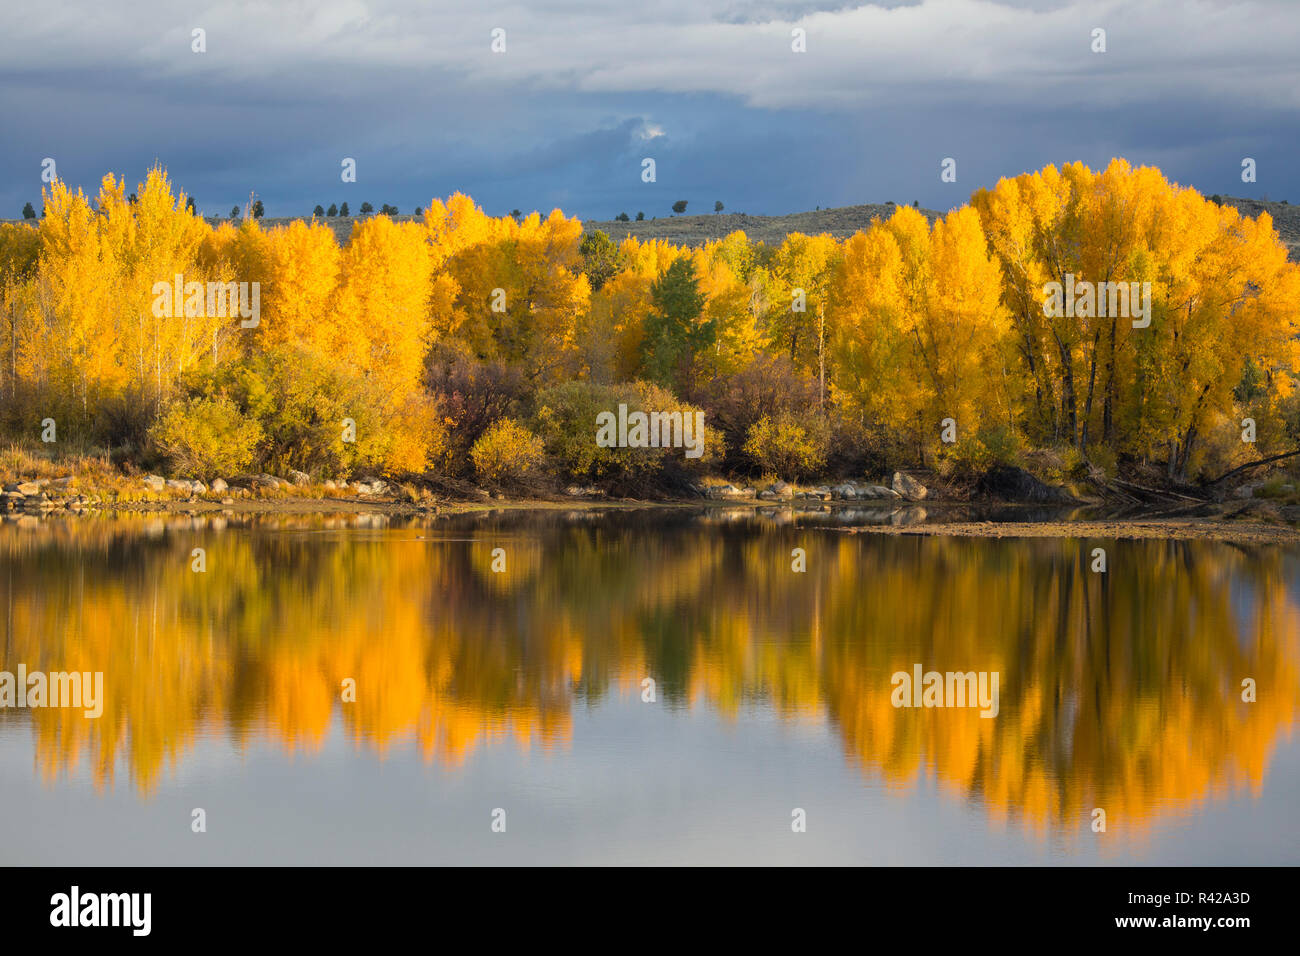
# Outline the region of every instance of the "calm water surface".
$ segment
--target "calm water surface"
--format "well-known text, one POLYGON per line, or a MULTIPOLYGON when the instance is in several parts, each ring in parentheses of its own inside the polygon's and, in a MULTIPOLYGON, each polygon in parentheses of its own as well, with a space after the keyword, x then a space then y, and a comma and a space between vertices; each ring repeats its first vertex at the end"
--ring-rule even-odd
POLYGON ((503 513, 405 524, 370 518, 91 518, 0 524, 0 669, 103 671, 106 701, 98 721, 69 709, 0 709, 0 864, 757 863, 1300 863, 1300 552, 1203 542, 895 537, 847 533, 824 516, 649 510, 626 513, 503 513), (919 663, 929 670, 999 672, 1000 710, 894 708, 890 675, 919 663), (1092 548, 1106 548, 1109 571, 1091 573, 1092 548), (191 832, 193 808, 206 811, 207 832, 191 832), (206 549, 206 572, 191 571, 193 548, 206 549), (805 549, 807 572, 792 572, 792 549, 805 549), (1257 682, 1257 701, 1241 701, 1242 679, 1257 682), (791 832, 793 809, 806 812, 807 832, 791 832), (1092 832, 1093 808, 1106 811, 1106 833, 1092 832), (491 831, 496 809, 505 810, 506 833, 491 831), (356 702, 342 701, 344 681, 355 681, 356 702), (654 679, 655 701, 643 701, 644 679, 654 679), (499 547, 507 570, 491 570, 499 547))

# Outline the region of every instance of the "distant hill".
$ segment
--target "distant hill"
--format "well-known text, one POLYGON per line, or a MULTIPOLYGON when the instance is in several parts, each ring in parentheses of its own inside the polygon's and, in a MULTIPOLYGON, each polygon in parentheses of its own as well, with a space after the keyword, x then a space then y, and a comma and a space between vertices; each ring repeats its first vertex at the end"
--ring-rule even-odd
POLYGON ((1234 206, 1243 216, 1256 217, 1262 212, 1268 212, 1280 237, 1289 249, 1289 256, 1292 261, 1300 261, 1300 207, 1290 205, 1286 202, 1276 202, 1220 196, 1214 198, 1222 204, 1234 206))
MULTIPOLYGON (((780 216, 764 216, 733 213, 669 216, 639 221, 584 221, 584 232, 603 231, 616 241, 630 235, 640 240, 663 239, 681 245, 698 246, 709 240, 719 239, 739 229, 752 241, 762 241, 770 245, 779 244, 789 233, 796 232, 812 235, 828 233, 837 238, 845 238, 868 228, 873 218, 887 219, 898 208, 892 204, 867 204, 796 213, 780 216)), ((944 214, 920 207, 919 211, 931 222, 944 214)))
MULTIPOLYGON (((588 220, 583 222, 584 232, 603 231, 617 241, 629 235, 641 240, 664 239, 678 244, 696 246, 741 230, 752 240, 778 245, 790 232, 814 235, 826 232, 841 239, 867 228, 874 217, 888 218, 897 207, 889 203, 848 206, 776 216, 765 216, 730 213, 670 216, 629 222, 588 220)), ((1293 261, 1300 261, 1300 207, 1278 202, 1222 196, 1214 198, 1226 205, 1233 205, 1244 215, 1254 217, 1263 212, 1269 213, 1293 261)), ((340 244, 346 243, 358 217, 332 217, 323 220, 334 232, 340 244)), ((294 222, 289 218, 267 218, 260 221, 265 229, 294 222)), ((932 221, 944 213, 922 208, 920 212, 932 221)), ((398 222, 417 220, 412 214, 393 217, 398 222)), ((218 217, 205 217, 214 226, 224 220, 218 217)))

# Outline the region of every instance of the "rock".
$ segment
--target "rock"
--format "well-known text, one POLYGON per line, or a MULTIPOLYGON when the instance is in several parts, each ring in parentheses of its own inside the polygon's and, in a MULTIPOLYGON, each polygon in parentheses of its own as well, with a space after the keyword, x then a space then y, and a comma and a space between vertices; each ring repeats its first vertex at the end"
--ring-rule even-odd
POLYGON ((165 482, 166 487, 173 490, 183 491, 188 493, 192 491, 192 485, 190 481, 185 479, 170 479, 165 482))
POLYGON ((768 487, 766 491, 779 498, 792 498, 794 495, 794 489, 792 485, 784 481, 778 480, 768 487))
POLYGON ((331 479, 327 479, 322 486, 325 491, 334 491, 338 490, 337 483, 331 479))
POLYGON ((900 494, 891 488, 879 485, 859 485, 854 487, 858 498, 871 499, 887 499, 894 500, 902 497, 900 494))
POLYGON ((163 491, 167 484, 166 480, 159 476, 153 475, 148 475, 142 479, 144 483, 150 491, 157 492, 163 491))
POLYGON ((310 484, 311 480, 309 475, 299 470, 291 470, 288 476, 289 480, 296 486, 302 487, 310 484))
POLYGON ((1045 484, 1027 472, 1014 466, 996 465, 982 476, 978 485, 979 492, 987 496, 1013 502, 1040 503, 1073 503, 1076 499, 1062 489, 1045 484))
POLYGON ((780 496, 771 490, 769 489, 764 489, 758 493, 757 497, 761 500, 779 500, 780 496))
POLYGON ((256 489, 274 490, 278 490, 281 484, 280 480, 270 475, 263 473, 252 477, 250 481, 251 486, 256 489))
POLYGON ((37 482, 20 482, 12 489, 17 493, 24 496, 29 496, 36 495, 41 493, 41 485, 37 482))
POLYGON ((218 477, 213 479, 211 486, 211 491, 215 494, 224 494, 229 488, 228 483, 223 479, 218 477))
POLYGON ((1258 485, 1246 484, 1238 487, 1233 491, 1233 497, 1240 499, 1249 499, 1253 497, 1258 485))
POLYGON ((898 527, 909 526, 922 523, 927 519, 926 508, 919 506, 911 506, 900 508, 891 514, 889 520, 891 525, 898 527))
POLYGON ((223 505, 233 505, 234 499, 230 497, 222 498, 220 503, 223 505))
POLYGON ((892 490, 901 497, 911 501, 920 501, 927 497, 928 489, 921 483, 905 473, 896 471, 892 479, 892 490))
POLYGON ((710 499, 725 499, 739 497, 745 493, 742 490, 730 484, 720 486, 716 486, 709 488, 707 494, 710 499))
POLYGON ((857 498, 856 490, 852 484, 845 483, 834 487, 832 490, 832 497, 837 500, 853 500, 857 498))
POLYGON ((194 480, 190 482, 191 488, 191 492, 195 494, 203 494, 207 492, 208 488, 201 480, 194 480))

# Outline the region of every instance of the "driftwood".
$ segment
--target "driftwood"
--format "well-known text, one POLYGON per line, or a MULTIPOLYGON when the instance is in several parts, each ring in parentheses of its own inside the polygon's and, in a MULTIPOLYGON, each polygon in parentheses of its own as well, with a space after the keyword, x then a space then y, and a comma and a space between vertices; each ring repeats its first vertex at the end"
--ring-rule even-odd
POLYGON ((1167 489, 1158 489, 1145 486, 1115 478, 1111 480, 1112 484, 1120 488, 1159 498, 1170 498, 1199 503, 1206 503, 1206 498, 1184 494, 1167 489))
POLYGON ((1218 484, 1228 478, 1243 471, 1281 460, 1300 455, 1299 449, 1245 464, 1234 468, 1208 483, 1210 487, 1218 484))

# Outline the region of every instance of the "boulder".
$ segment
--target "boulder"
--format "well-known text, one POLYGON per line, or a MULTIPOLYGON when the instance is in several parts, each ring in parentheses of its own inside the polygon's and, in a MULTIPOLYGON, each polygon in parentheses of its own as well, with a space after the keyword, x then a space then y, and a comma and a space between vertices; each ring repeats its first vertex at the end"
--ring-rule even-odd
POLYGON ((779 479, 765 490, 778 498, 794 498, 794 489, 792 485, 779 479))
POLYGON ((884 499, 895 500, 902 497, 898 492, 891 488, 880 485, 860 485, 855 487, 858 498, 875 499, 884 499))
POLYGON ((211 491, 215 494, 224 494, 229 488, 228 483, 223 479, 218 477, 213 479, 211 486, 211 491))
POLYGON ((846 483, 833 487, 831 496, 837 500, 852 500, 856 499, 857 495, 855 487, 851 484, 846 483))
POLYGON ((310 484, 311 479, 309 475, 299 470, 291 470, 288 475, 289 480, 293 485, 301 487, 310 484))
POLYGON ((181 491, 188 493, 192 491, 192 485, 190 481, 186 479, 170 479, 165 481, 165 487, 172 490, 181 491))
POLYGON ((1072 503, 1076 500, 1063 489, 1045 484, 1024 470, 1013 466, 997 465, 988 470, 981 478, 978 485, 979 492, 990 497, 1012 502, 1029 503, 1072 503))
POLYGON ((324 481, 322 486, 325 491, 334 491, 338 490, 338 486, 336 482, 330 478, 324 481))
POLYGON ((901 497, 911 501, 920 501, 927 497, 928 489, 920 482, 906 473, 895 471, 892 480, 892 490, 901 497))
POLYGON ((263 473, 252 477, 249 484, 255 489, 278 490, 281 483, 276 477, 263 473))
POLYGON ((26 496, 36 495, 41 493, 41 485, 36 482, 21 482, 12 488, 17 493, 26 496))
POLYGON ((163 478, 155 475, 148 475, 143 478, 142 481, 150 491, 157 492, 162 492, 167 485, 167 481, 163 478))
POLYGON ((906 506, 898 509, 891 514, 889 519, 891 526, 902 527, 923 523, 927 517, 926 508, 919 506, 906 506))
POLYGON ((740 489, 730 484, 708 488, 707 494, 710 499, 725 499, 743 496, 744 492, 740 489))

